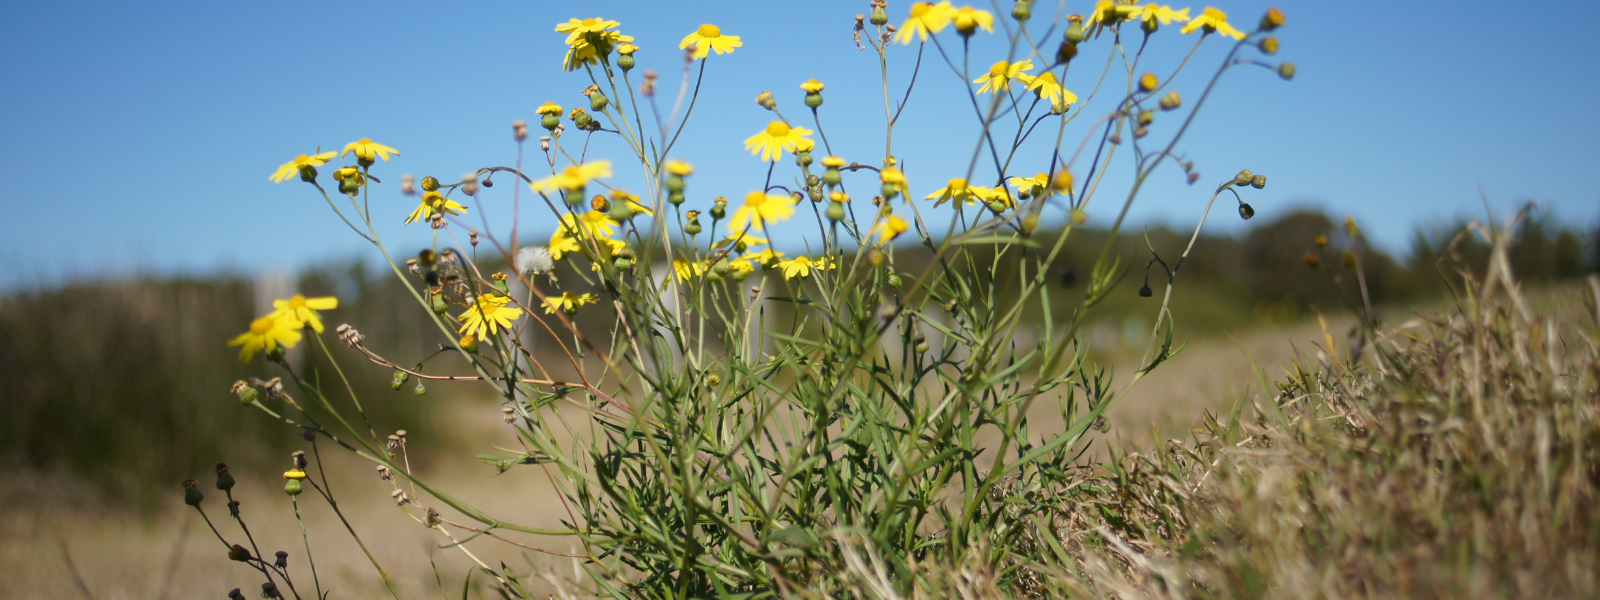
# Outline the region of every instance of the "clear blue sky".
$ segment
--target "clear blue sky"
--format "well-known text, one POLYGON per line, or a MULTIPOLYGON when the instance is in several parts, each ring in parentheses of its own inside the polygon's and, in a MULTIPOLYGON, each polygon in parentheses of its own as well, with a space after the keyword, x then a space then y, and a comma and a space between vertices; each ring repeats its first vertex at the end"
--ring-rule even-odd
MULTIPOLYGON (((575 107, 587 78, 559 71, 563 37, 551 28, 570 17, 605 16, 639 39, 641 68, 661 71, 665 98, 676 92, 681 63, 676 41, 702 23, 714 22, 746 43, 733 55, 711 57, 700 104, 676 153, 697 165, 689 207, 758 188, 766 169, 739 145, 771 118, 751 100, 771 89, 792 118, 805 117, 797 84, 813 76, 828 84, 822 119, 839 154, 866 162, 882 153, 882 108, 875 56, 852 46, 849 25, 867 2, 516 2, 415 3, 43 2, 8 4, 0 57, 8 82, 0 91, 0 174, 8 233, 0 251, 0 289, 138 272, 193 274, 295 267, 373 253, 338 221, 307 185, 267 181, 275 167, 295 155, 365 137, 399 148, 404 156, 375 169, 386 183, 374 197, 386 238, 402 252, 428 241, 426 227, 399 225, 416 202, 397 193, 401 172, 452 179, 477 168, 516 160, 509 124, 548 100, 575 107)), ((1593 167, 1600 115, 1589 108, 1600 89, 1594 75, 1600 52, 1582 18, 1590 2, 1445 2, 1216 0, 1243 27, 1274 3, 1289 16, 1278 58, 1300 66, 1293 83, 1260 69, 1232 70, 1182 146, 1211 184, 1244 167, 1270 176, 1269 188, 1250 197, 1262 219, 1300 205, 1354 215, 1383 246, 1401 252, 1415 226, 1483 215, 1478 186, 1486 191, 1498 215, 1531 198, 1567 220, 1588 224, 1600 219, 1600 188, 1584 172, 1593 167)), ((975 132, 970 106, 954 75, 930 55, 896 138, 919 197, 964 167, 975 132)), ((1181 172, 1168 170, 1132 211, 1135 223, 1192 224, 1205 200, 1203 189, 1181 185, 1181 172)), ((1213 38, 1176 85, 1191 100, 1220 58, 1224 44, 1213 38)), ((1160 32, 1150 52, 1164 72, 1193 41, 1173 28, 1160 32)), ((482 197, 500 231, 509 224, 510 180, 482 197)), ((893 87, 903 89, 916 48, 896 46, 891 61, 893 87)), ((620 141, 597 138, 590 156, 628 159, 620 141)), ((1107 224, 1118 200, 1103 193, 1089 212, 1094 223, 1107 224)), ((994 37, 974 49, 977 68, 1003 57, 994 37)), ((550 216, 525 209, 523 231, 547 234, 550 216)), ((1082 92, 1093 69, 1079 65, 1066 86, 1082 92)), ((618 184, 640 190, 636 169, 619 169, 618 184)), ((1040 29, 1056 5, 1044 0, 1030 25, 1040 29)), ((1229 207, 1216 222, 1219 231, 1241 227, 1229 207)), ((891 20, 903 20, 908 2, 892 2, 891 20)), ((1086 12, 1091 1, 1071 0, 1067 12, 1086 12)), ((1174 124, 1158 120, 1152 135, 1170 134, 1174 124)))

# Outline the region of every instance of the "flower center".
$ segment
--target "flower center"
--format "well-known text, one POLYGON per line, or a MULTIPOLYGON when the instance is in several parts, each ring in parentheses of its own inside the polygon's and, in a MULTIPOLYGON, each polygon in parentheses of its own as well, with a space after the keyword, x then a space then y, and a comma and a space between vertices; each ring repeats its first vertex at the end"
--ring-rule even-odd
POLYGON ((717 26, 709 24, 705 24, 700 26, 697 33, 700 37, 707 38, 715 38, 721 36, 720 30, 717 26))
POLYGON ((924 2, 914 3, 910 10, 910 16, 914 19, 924 16, 928 11, 930 7, 930 4, 924 2))
POLYGON ((967 182, 965 179, 957 178, 949 181, 948 186, 949 190, 953 192, 958 192, 964 190, 967 186, 967 182))
POLYGON ((253 321, 250 327, 251 333, 258 335, 263 335, 270 331, 274 325, 274 319, 270 317, 263 317, 253 321))
POLYGON ((771 121, 766 129, 767 135, 774 137, 782 137, 787 136, 790 132, 790 127, 782 122, 778 121, 771 121))
POLYGON ((583 20, 582 25, 586 27, 591 27, 601 22, 599 18, 588 18, 583 20))
POLYGON ((302 154, 297 156, 295 162, 303 164, 308 162, 310 157, 302 154))
POLYGON ((1009 63, 1002 61, 994 64, 989 71, 991 77, 1004 77, 1009 69, 1009 63))
POLYGON ((298 309, 306 307, 306 301, 303 295, 296 294, 289 300, 288 305, 293 309, 298 309))

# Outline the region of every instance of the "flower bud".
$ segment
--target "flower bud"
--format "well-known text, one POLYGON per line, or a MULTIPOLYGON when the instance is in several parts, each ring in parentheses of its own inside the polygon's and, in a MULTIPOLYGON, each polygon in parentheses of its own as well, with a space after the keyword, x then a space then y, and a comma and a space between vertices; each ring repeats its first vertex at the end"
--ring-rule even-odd
POLYGON ((711 386, 717 386, 721 384, 722 380, 720 376, 715 374, 709 374, 706 379, 707 384, 711 386))
POLYGON ((676 191, 668 193, 667 200, 675 206, 681 205, 686 199, 685 195, 681 192, 676 191))
POLYGON ((1080 15, 1070 15, 1067 17, 1068 25, 1064 34, 1065 41, 1074 45, 1083 42, 1086 38, 1086 34, 1083 27, 1083 17, 1080 15))
POLYGON ((1148 93, 1159 87, 1159 79, 1152 73, 1147 72, 1138 79, 1138 90, 1144 93, 1148 93))
POLYGON ((419 380, 413 390, 415 396, 423 396, 427 394, 427 390, 422 381, 419 380))
POLYGON ((1247 169, 1246 170, 1242 170, 1237 174, 1232 183, 1234 186, 1242 187, 1250 184, 1253 178, 1253 173, 1247 169))
POLYGON ((1353 252, 1349 250, 1345 250, 1341 256, 1343 265, 1347 268, 1353 268, 1356 264, 1356 258, 1353 252))
POLYGON ((727 200, 723 197, 715 197, 713 207, 708 211, 713 218, 713 219, 720 220, 726 217, 726 208, 727 200))
POLYGON ((842 220, 845 215, 845 209, 842 203, 835 201, 831 202, 826 210, 827 217, 832 221, 836 222, 842 220))
POLYGON ((813 202, 821 202, 824 198, 823 192, 820 186, 808 188, 808 197, 813 202))
POLYGON ((630 70, 636 66, 636 59, 631 54, 624 54, 618 57, 617 62, 618 66, 625 72, 630 70))
POLYGON ((1314 240, 1314 243, 1319 247, 1324 247, 1328 244, 1328 239, 1326 235, 1319 234, 1314 240))
POLYGON ((1320 265, 1320 257, 1314 253, 1307 251, 1302 257, 1301 261, 1307 268, 1314 269, 1318 268, 1320 265))
POLYGON ((198 482, 193 479, 188 479, 181 482, 181 486, 184 488, 184 503, 190 506, 197 506, 202 502, 204 497, 202 492, 198 488, 198 482))
POLYGON ((886 285, 891 288, 899 289, 903 286, 903 282, 901 278, 898 274, 892 273, 886 278, 886 285))
POLYGON ((405 382, 409 380, 409 374, 403 371, 396 370, 392 376, 391 387, 394 391, 400 389, 405 382))
POLYGON ((810 108, 815 109, 821 106, 824 100, 820 92, 810 92, 805 95, 804 100, 805 105, 810 108))
POLYGON ((444 298, 442 293, 431 293, 431 309, 437 314, 444 314, 449 308, 449 302, 444 298))
POLYGON ((301 180, 307 182, 314 182, 318 174, 316 168, 310 165, 300 165, 298 169, 301 180))
POLYGON ((1279 42, 1277 38, 1269 36, 1263 39, 1259 42, 1258 47, 1263 54, 1268 55, 1273 55, 1277 53, 1279 48, 1279 42))
POLYGON ((697 234, 703 231, 702 227, 698 219, 698 215, 690 218, 684 229, 685 232, 692 236, 697 234))
POLYGON ((1077 56, 1078 52, 1077 44, 1073 42, 1064 42, 1059 45, 1056 55, 1056 62, 1064 64, 1068 63, 1077 56))
POLYGON ((1031 18, 1031 0, 1017 0, 1012 10, 1011 15, 1019 22, 1024 22, 1031 18))
POLYGON ((227 491, 232 489, 236 482, 234 478, 229 472, 229 466, 225 463, 217 463, 215 470, 217 478, 216 481, 216 489, 223 491, 227 491))
POLYGON ((1275 7, 1271 7, 1262 18, 1260 24, 1261 31, 1272 31, 1281 26, 1285 23, 1285 18, 1281 11, 1275 7))
POLYGON ((1080 225, 1086 222, 1088 218, 1087 212, 1080 208, 1073 208, 1069 214, 1069 223, 1074 226, 1080 225))
POLYGON ((1251 186, 1257 189, 1263 189, 1266 184, 1266 175, 1257 174, 1252 177, 1251 182, 1251 186))
POLYGON ((609 99, 602 93, 597 90, 589 95, 591 103, 591 110, 598 111, 604 111, 607 107, 609 103, 609 99))
POLYGON ((284 491, 287 495, 294 496, 298 496, 303 490, 303 485, 301 481, 297 479, 289 479, 285 481, 284 491))
POLYGON ((1285 80, 1292 80, 1295 74, 1296 69, 1294 63, 1287 62, 1280 65, 1276 70, 1280 77, 1285 80))
POLYGON ((1161 98, 1158 105, 1162 110, 1167 111, 1175 110, 1181 106, 1181 98, 1178 92, 1174 91, 1170 91, 1161 98))
POLYGON ((1146 282, 1138 291, 1138 295, 1141 297, 1149 297, 1153 296, 1153 290, 1146 282))
POLYGON ((870 14, 869 21, 872 24, 876 26, 881 26, 888 23, 888 16, 884 7, 879 6, 875 6, 870 14))
POLYGON ((1037 228, 1039 221, 1039 217, 1035 214, 1029 214, 1023 218, 1019 224, 1019 231, 1024 237, 1031 236, 1031 233, 1037 228))
POLYGON ((541 118, 541 126, 548 130, 554 131, 560 124, 559 116, 555 114, 544 114, 541 118))
POLYGON ((1153 121, 1155 116, 1153 112, 1148 110, 1140 110, 1137 116, 1137 121, 1140 126, 1149 126, 1153 121))
POLYGON ((682 176, 675 174, 670 174, 665 183, 665 187, 671 192, 682 192, 685 187, 685 182, 682 176))
POLYGON ((866 257, 869 263, 873 266, 881 266, 885 263, 887 258, 884 252, 883 252, 877 248, 872 248, 867 253, 866 257))
POLYGON ((249 551, 240 545, 234 544, 229 548, 227 555, 230 560, 241 562, 247 562, 251 557, 249 551))
POLYGON ((806 167, 813 163, 812 153, 808 150, 803 150, 796 153, 796 161, 799 166, 806 167))
POLYGON ((770 111, 775 109, 776 105, 776 101, 770 91, 764 91, 759 93, 755 100, 758 105, 770 111))
POLYGON ((463 193, 469 196, 475 196, 478 191, 478 182, 476 172, 463 175, 460 188, 463 193))
POLYGON ((421 189, 425 192, 433 192, 438 190, 440 186, 440 182, 435 177, 429 176, 425 176, 421 182, 421 189))
POLYGON ((1253 207, 1247 203, 1241 203, 1239 206, 1239 213, 1242 219, 1247 220, 1251 219, 1255 214, 1253 207))
POLYGON ((1198 181, 1201 175, 1197 172, 1190 172, 1187 178, 1187 184, 1192 185, 1198 181))
POLYGON ((256 404, 259 398, 259 392, 255 389, 242 381, 236 381, 232 386, 231 390, 238 398, 242 404, 248 406, 256 404))

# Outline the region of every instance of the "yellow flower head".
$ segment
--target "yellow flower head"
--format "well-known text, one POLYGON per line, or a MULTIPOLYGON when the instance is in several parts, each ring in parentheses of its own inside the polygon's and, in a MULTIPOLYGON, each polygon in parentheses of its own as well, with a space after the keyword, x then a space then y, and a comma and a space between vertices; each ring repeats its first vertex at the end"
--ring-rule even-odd
POLYGON ((239 359, 244 362, 248 362, 258 352, 278 347, 291 348, 301 340, 299 330, 302 326, 300 322, 280 316, 270 315, 253 320, 249 330, 230 341, 229 346, 242 346, 239 359))
POLYGON ((297 468, 285 472, 283 475, 284 479, 302 480, 306 478, 307 474, 303 471, 297 468))
POLYGON ((743 46, 739 36, 724 35, 717 26, 709 24, 703 24, 696 31, 684 37, 680 43, 679 48, 684 49, 692 45, 695 47, 694 54, 694 59, 705 59, 713 49, 719 55, 733 52, 734 48, 743 46))
POLYGON ((900 170, 894 167, 886 167, 880 170, 880 182, 884 184, 893 185, 904 198, 908 204, 911 199, 909 195, 908 183, 906 178, 900 170))
POLYGON ((824 90, 825 87, 823 83, 815 79, 809 79, 800 85, 802 90, 808 93, 819 93, 824 90))
POLYGON ((674 272, 680 281, 686 281, 694 276, 698 276, 704 273, 706 269, 705 265, 699 262, 692 263, 680 258, 673 261, 674 272))
POLYGON ((468 309, 458 317, 462 324, 459 332, 465 334, 476 334, 480 341, 487 340, 489 334, 498 334, 500 329, 510 330, 514 320, 522 316, 524 310, 507 305, 512 301, 508 297, 492 292, 478 296, 468 309))
POLYGON ((342 181, 346 179, 353 179, 356 185, 364 185, 366 181, 359 168, 352 166, 347 166, 339 168, 332 174, 333 178, 338 181, 342 181))
POLYGON ((835 156, 830 155, 821 159, 821 163, 826 167, 838 168, 844 166, 848 163, 845 159, 835 156))
POLYGON ((626 244, 622 241, 610 239, 619 223, 609 218, 608 214, 597 211, 588 211, 582 215, 564 214, 550 241, 549 248, 553 259, 559 260, 572 251, 588 255, 592 240, 603 253, 613 254, 626 244))
POLYGON ((302 166, 315 167, 322 166, 329 160, 335 157, 336 153, 330 151, 313 155, 299 155, 294 159, 280 166, 269 179, 276 183, 280 183, 285 180, 298 174, 302 166))
POLYGON ((752 246, 757 246, 769 244, 771 240, 740 232, 733 232, 731 235, 718 241, 713 244, 712 248, 716 249, 728 246, 732 246, 736 252, 743 252, 752 246))
POLYGON ((597 160, 580 165, 570 165, 555 175, 533 182, 530 186, 535 192, 551 193, 557 190, 577 190, 585 188, 592 179, 612 177, 611 164, 608 160, 597 160))
POLYGON ((1042 193, 1047 194, 1053 189, 1050 185, 1050 181, 1049 174, 1041 172, 1032 177, 1013 177, 1008 180, 1010 184, 1017 187, 1019 193, 1028 193, 1037 196, 1042 193))
POLYGON ((765 225, 784 221, 790 218, 795 211, 795 202, 789 194, 770 194, 759 191, 753 191, 747 195, 743 204, 729 218, 729 231, 736 234, 744 232, 747 226, 752 232, 762 232, 765 225))
POLYGON ((786 253, 774 251, 768 247, 759 252, 742 256, 738 259, 744 261, 749 261, 764 267, 771 267, 778 264, 786 253))
POLYGON ((570 71, 577 70, 586 65, 598 64, 600 56, 610 52, 611 48, 632 42, 634 38, 610 29, 617 26, 618 22, 598 18, 580 19, 570 19, 567 23, 557 24, 555 31, 568 34, 566 41, 569 47, 564 58, 563 65, 564 69, 570 71))
POLYGON ((737 273, 740 278, 747 276, 753 273, 755 267, 750 260, 736 259, 728 263, 730 268, 737 273))
POLYGON ((640 202, 640 197, 620 189, 614 189, 611 195, 611 202, 625 202, 626 204, 633 213, 641 213, 653 217, 654 213, 651 209, 640 202))
POLYGON ((667 162, 665 169, 671 174, 681 176, 688 176, 693 174, 693 166, 683 160, 672 160, 667 162))
POLYGON ((346 145, 340 154, 341 158, 348 153, 354 153, 359 160, 370 163, 381 157, 387 163, 390 153, 397 156, 401 154, 395 149, 376 143, 369 139, 364 138, 346 145))
POLYGON ((1137 12, 1133 13, 1132 17, 1144 23, 1147 29, 1158 25, 1168 25, 1174 22, 1184 22, 1190 20, 1189 9, 1175 10, 1169 6, 1150 3, 1137 8, 1137 12))
POLYGON ((814 271, 826 270, 833 267, 832 263, 825 257, 814 259, 802 256, 789 260, 779 260, 776 266, 781 269, 786 280, 807 277, 814 271))
POLYGON ((1206 7, 1201 15, 1188 22, 1180 31, 1184 34, 1188 34, 1198 29, 1202 29, 1207 34, 1214 32, 1230 37, 1236 40, 1243 39, 1245 34, 1229 25, 1226 20, 1226 14, 1222 11, 1212 7, 1206 7))
POLYGON ((993 33, 993 15, 986 11, 967 6, 962 6, 953 14, 953 23, 958 31, 970 36, 978 27, 989 33, 993 33))
POLYGON ((575 314, 580 307, 597 302, 596 298, 592 293, 576 294, 569 292, 565 292, 559 297, 554 296, 545 298, 544 302, 546 314, 554 314, 558 309, 570 314, 575 314))
POLYGON ((559 116, 564 112, 562 107, 552 102, 545 102, 536 110, 536 114, 544 115, 547 114, 559 116))
POLYGON ((946 186, 928 195, 924 199, 936 199, 935 208, 947 201, 964 201, 969 205, 975 205, 977 197, 972 187, 968 185, 967 179, 955 178, 948 181, 946 186))
POLYGON ((894 39, 899 43, 909 45, 914 37, 920 42, 925 42, 930 33, 938 33, 950 24, 957 11, 951 7, 951 3, 947 0, 935 4, 927 2, 916 2, 911 5, 908 18, 901 26, 894 39))
POLYGON ((1133 5, 1126 0, 1099 0, 1093 10, 1084 22, 1084 29, 1086 33, 1092 33, 1097 36, 1102 31, 1108 28, 1113 24, 1135 19, 1142 9, 1133 5))
POLYGON ((574 18, 565 23, 558 24, 555 28, 555 32, 568 34, 565 43, 572 46, 586 39, 589 34, 607 34, 608 30, 619 25, 620 22, 598 18, 578 19, 574 18))
POLYGON ((1015 199, 1009 189, 1003 185, 992 189, 990 188, 975 188, 975 192, 984 202, 989 203, 997 202, 1007 209, 1015 207, 1016 204, 1015 199))
POLYGON ((624 42, 617 47, 617 52, 621 55, 625 55, 625 56, 634 54, 639 48, 634 44, 628 42, 624 42))
POLYGON ((1005 61, 996 62, 987 73, 972 82, 983 84, 978 91, 979 94, 986 93, 992 89, 996 93, 1008 90, 1010 81, 1015 79, 1034 66, 1030 60, 1026 59, 1015 63, 1009 63, 1005 61))
POLYGON ((760 155, 763 161, 774 161, 780 158, 783 151, 795 152, 812 147, 815 143, 805 137, 814 132, 802 127, 792 127, 781 121, 771 121, 764 130, 745 140, 744 145, 745 149, 760 155))
POLYGON ((436 191, 424 193, 417 208, 406 219, 405 224, 408 225, 419 220, 430 220, 438 216, 466 214, 467 210, 463 205, 448 199, 436 191))
POLYGON ((1052 72, 1047 71, 1035 76, 1024 74, 1018 76, 1018 80, 1026 85, 1026 89, 1034 91, 1039 99, 1056 104, 1067 106, 1077 103, 1078 99, 1076 95, 1062 87, 1052 72))
POLYGON ((334 297, 307 298, 302 295, 297 294, 286 300, 274 300, 273 305, 275 311, 268 317, 291 319, 301 324, 311 326, 314 331, 320 334, 325 330, 317 311, 337 309, 338 299, 334 297))
POLYGON ((879 237, 878 244, 884 244, 897 237, 909 229, 909 223, 902 218, 893 214, 891 214, 879 222, 874 230, 879 237))

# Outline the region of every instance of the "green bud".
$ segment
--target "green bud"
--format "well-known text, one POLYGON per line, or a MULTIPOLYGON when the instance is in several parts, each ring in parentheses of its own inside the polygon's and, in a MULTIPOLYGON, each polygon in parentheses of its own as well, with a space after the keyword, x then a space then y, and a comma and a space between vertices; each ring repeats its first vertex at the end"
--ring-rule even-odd
POLYGON ((1014 19, 1021 22, 1027 21, 1031 16, 1031 0, 1018 0, 1014 6, 1011 13, 1014 19))
POLYGON ((573 121, 576 128, 581 130, 589 128, 593 123, 593 118, 588 112, 579 112, 573 117, 573 121))
POLYGON ((718 261, 712 268, 712 272, 717 274, 726 276, 732 271, 731 267, 726 259, 718 261))
POLYGON ((876 7, 870 12, 869 22, 876 26, 881 26, 888 23, 888 16, 885 9, 881 7, 876 7))
POLYGON ((903 284, 902 279, 896 274, 890 274, 886 280, 886 284, 890 287, 896 289, 900 289, 903 284))
POLYGON ((541 124, 545 129, 553 131, 555 129, 559 126, 560 122, 558 115, 552 114, 546 114, 541 117, 541 124))
POLYGON ((813 202, 819 202, 824 199, 822 187, 818 186, 816 187, 812 187, 808 189, 808 197, 813 202))
POLYGON ((987 203, 987 208, 993 213, 997 215, 1003 212, 1006 208, 1004 203, 997 201, 991 201, 987 203))
POLYGON ((1082 42, 1087 38, 1081 20, 1075 20, 1070 22, 1064 34, 1064 40, 1069 43, 1075 45, 1082 42))
POLYGON ((809 166, 813 161, 811 151, 801 151, 796 154, 796 159, 798 164, 803 167, 809 166))
POLYGON ((893 198, 898 192, 898 186, 891 183, 883 183, 880 189, 881 194, 884 200, 887 201, 893 198))
POLYGON ((630 54, 628 55, 622 55, 617 59, 617 63, 625 72, 634 68, 636 62, 634 57, 630 54))
POLYGON ((665 186, 670 192, 682 192, 685 188, 685 182, 682 176, 675 174, 670 174, 666 181, 665 186))
POLYGON ((697 218, 690 220, 683 230, 687 233, 692 236, 697 234, 703 231, 702 227, 697 218))
POLYGON ((581 205, 586 201, 584 188, 576 188, 578 189, 566 190, 564 194, 564 201, 571 207, 576 207, 581 205))
POLYGON ((634 212, 627 202, 611 202, 608 208, 607 216, 616 221, 625 221, 634 217, 634 212))
POLYGON ((346 178, 339 180, 339 191, 347 195, 354 195, 359 193, 361 185, 354 177, 346 177, 346 178))
POLYGON ((721 204, 714 204, 709 213, 714 219, 719 220, 725 218, 726 214, 725 206, 721 204))
POLYGON ((1277 72, 1283 80, 1292 80, 1295 75, 1295 71, 1296 69, 1294 63, 1289 63, 1287 62, 1282 64, 1277 68, 1277 72))
POLYGON ((416 385, 414 389, 414 395, 419 396, 423 396, 427 394, 427 390, 423 383, 419 380, 416 385))
POLYGON ((436 191, 440 188, 440 183, 438 179, 432 176, 425 176, 421 182, 421 187, 424 192, 429 192, 436 191))
POLYGON ((504 278, 491 278, 493 288, 502 294, 507 294, 509 291, 508 281, 504 278))
POLYGON ((442 294, 431 294, 431 309, 437 314, 444 314, 449 308, 449 304, 445 299, 442 294))
POLYGON ((1138 112, 1137 121, 1140 126, 1147 126, 1153 122, 1154 118, 1154 112, 1147 110, 1142 110, 1138 112))
POLYGON ((1251 186, 1257 189, 1263 189, 1266 184, 1266 175, 1257 174, 1252 177, 1251 186))
POLYGON ((713 271, 714 272, 707 272, 704 276, 706 281, 714 283, 723 281, 723 276, 713 271))
POLYGON ((251 557, 250 552, 246 549, 238 544, 234 544, 229 548, 227 555, 230 560, 241 562, 247 562, 251 557))
POLYGON ((184 489, 184 503, 190 506, 197 506, 202 502, 204 497, 202 492, 198 489, 196 480, 192 479, 188 479, 181 483, 184 489))
POLYGON ((396 370, 393 375, 391 383, 391 388, 398 391, 409 378, 409 375, 403 371, 396 370))
POLYGON ((1063 42, 1058 48, 1056 56, 1056 60, 1061 63, 1068 63, 1077 56, 1078 52, 1077 44, 1073 42, 1063 42))
POLYGON ((843 219, 845 215, 845 209, 841 202, 831 202, 826 211, 827 217, 832 221, 839 221, 843 219))
POLYGON ((358 164, 363 167, 371 167, 376 161, 375 157, 370 156, 366 157, 358 156, 358 164))
POLYGON ((318 174, 316 168, 310 165, 300 165, 299 170, 300 178, 306 182, 314 182, 318 174))
POLYGON ((815 92, 811 93, 807 93, 804 99, 805 105, 810 108, 815 109, 819 107, 823 104, 823 98, 820 92, 815 92))
POLYGON ((822 176, 822 181, 828 185, 832 186, 837 185, 841 182, 842 178, 839 168, 834 167, 828 167, 822 176))
POLYGON ((242 405, 248 406, 255 405, 259 398, 259 392, 254 388, 240 382, 235 384, 235 393, 242 405))
POLYGON ((1247 203, 1241 203, 1239 207, 1239 213, 1242 219, 1247 220, 1251 219, 1255 214, 1254 209, 1247 203))
POLYGON ((914 350, 919 354, 925 353, 929 351, 930 347, 928 343, 924 341, 916 344, 914 350))
POLYGON ((608 98, 603 94, 597 91, 590 94, 591 109, 595 111, 601 111, 605 110, 609 103, 608 98))
POLYGON ((229 472, 229 466, 225 463, 218 463, 215 468, 217 477, 216 482, 216 487, 218 490, 227 491, 232 489, 236 482, 234 478, 229 472))
POLYGON ((1019 225, 1019 229, 1023 236, 1030 236, 1033 231, 1037 228, 1039 222, 1039 218, 1037 214, 1029 214, 1022 219, 1019 225))
POLYGON ((298 479, 286 479, 286 481, 284 489, 285 493, 291 496, 298 496, 303 490, 302 482, 298 479))
POLYGON ((685 195, 680 191, 673 191, 668 194, 668 201, 675 206, 681 205, 686 199, 685 195))
POLYGON ((614 267, 621 271, 625 271, 633 267, 634 261, 629 258, 619 257, 614 260, 614 267))

